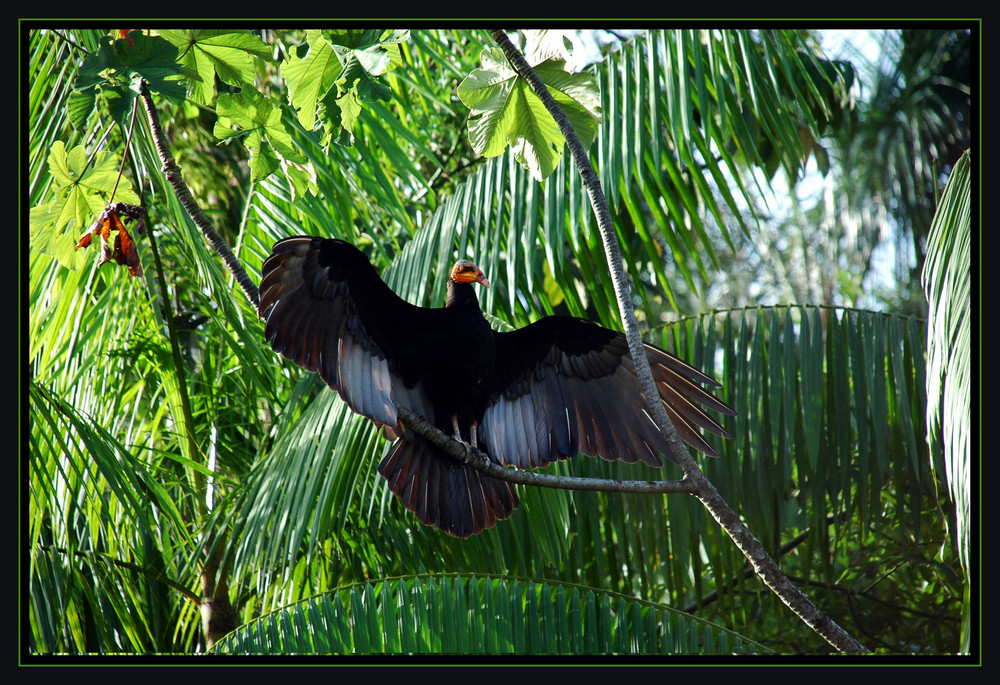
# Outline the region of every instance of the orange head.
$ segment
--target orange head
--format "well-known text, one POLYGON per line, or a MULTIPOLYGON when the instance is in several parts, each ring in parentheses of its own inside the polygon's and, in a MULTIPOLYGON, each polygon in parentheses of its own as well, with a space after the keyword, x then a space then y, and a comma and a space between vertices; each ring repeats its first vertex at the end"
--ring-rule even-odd
POLYGON ((454 266, 451 272, 451 279, 457 283, 472 283, 477 282, 488 287, 489 283, 484 273, 474 264, 467 260, 459 260, 454 266))

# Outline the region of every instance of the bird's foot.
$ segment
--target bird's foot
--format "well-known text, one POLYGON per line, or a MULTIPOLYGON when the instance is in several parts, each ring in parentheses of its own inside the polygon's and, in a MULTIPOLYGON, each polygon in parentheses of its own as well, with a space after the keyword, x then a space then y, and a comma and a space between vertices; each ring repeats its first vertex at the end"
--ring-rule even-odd
POLYGON ((458 441, 473 448, 478 449, 478 440, 477 433, 478 423, 473 421, 470 428, 470 441, 468 442, 463 439, 457 419, 457 415, 452 416, 453 437, 458 441))

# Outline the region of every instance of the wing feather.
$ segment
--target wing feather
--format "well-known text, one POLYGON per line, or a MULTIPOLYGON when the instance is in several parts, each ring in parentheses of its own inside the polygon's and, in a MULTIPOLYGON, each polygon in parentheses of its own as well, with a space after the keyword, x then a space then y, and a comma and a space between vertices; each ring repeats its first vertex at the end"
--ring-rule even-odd
MULTIPOLYGON (((497 333, 496 391, 482 421, 481 440, 491 458, 500 464, 534 468, 546 466, 550 461, 574 457, 578 452, 607 459, 661 466, 660 453, 673 460, 670 448, 647 411, 624 336, 581 319, 552 316, 513 332, 497 333)), ((683 441, 713 457, 719 455, 698 429, 728 438, 730 436, 704 408, 731 415, 735 412, 698 384, 720 385, 711 378, 657 347, 647 344, 646 351, 662 402, 683 441)))
POLYGON ((387 435, 391 437, 400 432, 394 403, 399 402, 413 411, 432 418, 430 403, 418 384, 409 384, 394 368, 397 340, 405 339, 418 309, 401 299, 385 285, 362 252, 344 241, 298 236, 279 241, 262 267, 259 313, 265 320, 265 337, 276 351, 309 371, 317 372, 324 381, 338 392, 353 410, 386 427, 387 435))
MULTIPOLYGON (((310 371, 316 372, 357 412, 382 425, 386 437, 397 441, 378 467, 392 491, 423 522, 460 537, 468 537, 508 517, 519 504, 514 485, 488 477, 419 438, 400 424, 395 407, 404 406, 440 427, 450 417, 437 415, 431 398, 442 394, 437 377, 425 375, 427 342, 450 325, 439 310, 420 309, 400 299, 379 277, 362 252, 342 241, 300 236, 279 241, 262 267, 259 313, 265 320, 265 337, 277 352, 310 371)), ((670 448, 646 410, 624 336, 581 319, 549 316, 521 330, 492 334, 497 354, 491 394, 478 430, 479 443, 496 463, 531 469, 583 453, 611 459, 661 466, 660 454, 672 458, 670 448)), ((663 350, 647 345, 646 350, 659 395, 681 438, 703 453, 718 455, 700 431, 704 430, 726 438, 730 436, 708 412, 735 413, 701 385, 719 386, 717 382, 663 350)))

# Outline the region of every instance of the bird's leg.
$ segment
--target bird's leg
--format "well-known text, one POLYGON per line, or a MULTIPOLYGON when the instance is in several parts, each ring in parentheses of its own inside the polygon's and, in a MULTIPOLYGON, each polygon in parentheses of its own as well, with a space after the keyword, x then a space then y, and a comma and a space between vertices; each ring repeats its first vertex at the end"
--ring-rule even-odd
POLYGON ((477 432, 478 422, 473 421, 470 428, 470 442, 466 442, 462 437, 456 414, 451 417, 454 435, 454 438, 460 442, 478 449, 477 432))

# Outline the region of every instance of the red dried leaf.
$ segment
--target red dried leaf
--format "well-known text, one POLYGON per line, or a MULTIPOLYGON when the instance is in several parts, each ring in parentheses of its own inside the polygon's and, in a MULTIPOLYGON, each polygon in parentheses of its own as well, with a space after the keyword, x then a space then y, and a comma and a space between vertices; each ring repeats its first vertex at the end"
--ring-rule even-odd
POLYGON ((95 223, 93 230, 81 237, 75 248, 87 248, 91 243, 94 235, 101 237, 101 255, 99 265, 112 261, 119 265, 127 265, 132 276, 141 276, 142 270, 135 242, 118 216, 119 211, 124 212, 128 218, 142 220, 143 213, 141 207, 117 203, 107 207, 100 215, 95 223), (113 240, 111 234, 112 230, 115 234, 113 240))
POLYGON ((75 246, 76 249, 88 247, 91 244, 93 233, 86 233, 81 238, 75 246))
POLYGON ((128 266, 131 275, 136 277, 141 276, 142 270, 137 251, 136 244, 127 231, 119 222, 120 227, 115 244, 115 250, 116 262, 120 265, 124 264, 128 266))

